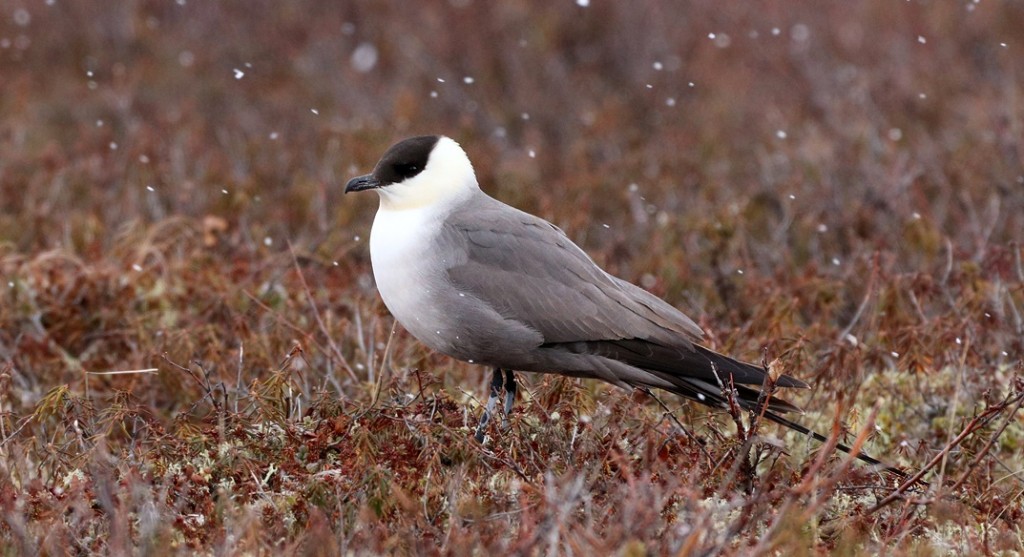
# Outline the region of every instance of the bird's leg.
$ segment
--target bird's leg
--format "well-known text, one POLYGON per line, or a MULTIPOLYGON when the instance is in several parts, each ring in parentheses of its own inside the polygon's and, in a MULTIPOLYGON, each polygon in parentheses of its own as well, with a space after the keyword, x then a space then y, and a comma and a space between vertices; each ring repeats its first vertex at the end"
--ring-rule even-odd
POLYGON ((491 382, 487 404, 483 415, 476 431, 475 437, 478 442, 483 442, 485 435, 484 431, 486 426, 494 412, 503 384, 502 369, 496 367, 491 382))
POLYGON ((505 379, 504 386, 505 392, 504 413, 502 426, 505 428, 509 427, 509 419, 514 403, 517 391, 517 385, 513 370, 509 369, 505 371, 505 379))

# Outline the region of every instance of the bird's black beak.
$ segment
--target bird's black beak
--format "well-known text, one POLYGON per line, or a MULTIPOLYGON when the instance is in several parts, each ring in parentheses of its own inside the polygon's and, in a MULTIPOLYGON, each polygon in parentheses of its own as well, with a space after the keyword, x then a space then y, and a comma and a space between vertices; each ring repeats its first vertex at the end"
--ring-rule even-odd
POLYGON ((350 180, 345 187, 345 193, 363 191, 380 187, 380 182, 371 174, 357 177, 350 180))

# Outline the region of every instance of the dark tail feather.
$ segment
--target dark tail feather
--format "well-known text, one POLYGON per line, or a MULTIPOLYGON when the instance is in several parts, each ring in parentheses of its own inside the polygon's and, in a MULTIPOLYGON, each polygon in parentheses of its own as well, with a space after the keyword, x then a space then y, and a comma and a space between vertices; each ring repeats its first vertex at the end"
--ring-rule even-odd
MULTIPOLYGON (((638 382, 633 385, 642 388, 661 388, 711 407, 728 408, 730 403, 719 384, 732 385, 736 393, 736 402, 745 410, 760 412, 761 389, 765 381, 766 371, 761 367, 734 359, 699 345, 684 348, 663 346, 643 339, 623 339, 618 340, 584 341, 545 344, 545 348, 566 350, 571 353, 599 356, 640 368, 663 381, 657 384, 638 382), (669 383, 671 387, 666 388, 663 383, 669 383)), ((778 414, 788 412, 803 413, 800 408, 780 398, 772 396, 768 400, 764 415, 767 419, 824 443, 828 443, 828 438, 778 414)), ((883 466, 885 470, 903 479, 909 478, 906 473, 894 467, 886 465, 862 452, 853 455, 861 461, 874 466, 883 466)), ((774 380, 775 387, 810 388, 806 383, 788 375, 781 375, 774 380)), ((839 443, 836 448, 844 453, 854 454, 849 446, 839 443)))
MULTIPOLYGON (((645 370, 652 374, 673 384, 674 388, 669 390, 674 393, 712 407, 728 408, 728 400, 717 383, 711 383, 705 380, 678 376, 652 370, 645 370)), ((737 397, 737 403, 746 410, 755 410, 761 397, 760 390, 742 385, 734 384, 737 397)), ((768 401, 768 410, 775 412, 784 412, 803 413, 802 409, 781 398, 773 396, 768 401)))
MULTIPOLYGON (((761 367, 734 359, 699 345, 673 346, 664 346, 642 339, 622 339, 618 340, 582 341, 544 344, 544 348, 565 350, 571 353, 599 356, 617 361, 661 375, 673 376, 682 379, 690 378, 716 384, 719 378, 732 377, 733 383, 759 386, 763 384, 765 372, 761 367)), ((776 380, 776 387, 809 388, 806 383, 787 375, 781 375, 776 380)))
MULTIPOLYGON (((697 352, 713 365, 722 378, 732 376, 735 383, 751 384, 760 386, 763 382, 764 374, 764 368, 752 364, 743 362, 719 353, 700 345, 693 345, 697 352)), ((776 387, 798 388, 809 389, 809 384, 787 375, 781 375, 775 380, 776 387)))
MULTIPOLYGON (((764 417, 774 422, 804 435, 808 435, 820 442, 827 443, 828 438, 804 426, 783 417, 776 412, 803 412, 797 407, 773 396, 768 401, 768 407, 763 413, 764 417)), ((749 374, 756 369, 764 376, 764 371, 757 367, 728 357, 701 346, 696 346, 697 350, 707 358, 719 372, 727 377, 740 368, 749 374)), ((862 452, 853 453, 852 447, 837 442, 836 448, 844 453, 853 455, 859 460, 870 465, 882 467, 886 471, 905 480, 909 478, 908 474, 899 469, 884 463, 862 452)), ((760 390, 735 384, 740 406, 748 410, 756 411, 761 394, 760 390)), ((782 375, 775 382, 776 387, 789 387, 810 388, 807 384, 790 376, 782 375)), ((717 395, 710 405, 718 404, 727 407, 727 400, 716 384, 713 388, 717 395)), ((698 402, 710 403, 698 398, 698 402)), ((686 381, 692 385, 695 381, 686 381)))
MULTIPOLYGON (((905 472, 899 469, 884 463, 862 452, 854 453, 852 448, 842 443, 837 443, 836 448, 843 452, 854 456, 859 460, 870 465, 882 467, 884 470, 897 476, 904 480, 908 479, 909 475, 905 472)), ((764 411, 763 416, 772 421, 804 435, 810 436, 816 440, 823 443, 827 443, 830 439, 810 429, 795 422, 789 420, 771 411, 764 411)))
MULTIPOLYGON (((728 401, 718 385, 712 385, 702 380, 681 378, 662 374, 658 375, 671 381, 677 388, 672 390, 676 394, 713 407, 728 408, 728 401)), ((769 420, 826 444, 830 440, 825 436, 797 423, 783 417, 777 412, 793 412, 802 413, 801 409, 786 401, 772 396, 768 401, 768 408, 763 411, 763 416, 769 420)), ((899 469, 884 463, 862 452, 853 453, 853 449, 843 443, 837 443, 836 448, 844 453, 853 455, 859 460, 870 465, 883 467, 884 470, 905 480, 909 478, 908 474, 899 469)), ((761 394, 760 390, 736 384, 737 402, 745 410, 759 412, 758 405, 761 394)))

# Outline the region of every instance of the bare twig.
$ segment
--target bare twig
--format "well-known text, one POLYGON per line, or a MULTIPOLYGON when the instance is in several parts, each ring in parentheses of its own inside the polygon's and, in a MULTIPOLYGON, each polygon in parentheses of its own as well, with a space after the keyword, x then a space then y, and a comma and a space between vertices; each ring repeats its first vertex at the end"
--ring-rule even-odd
POLYGON ((8 442, 17 437, 20 433, 31 422, 34 415, 32 416, 28 416, 22 419, 20 424, 10 434, 5 436, 0 442, 0 448, 6 446, 8 442))
POLYGON ((145 368, 147 369, 129 370, 110 371, 100 372, 85 372, 85 374, 90 375, 98 375, 102 376, 107 375, 116 375, 139 374, 153 374, 158 372, 158 368, 145 368))
MULTIPOLYGON (((189 414, 206 398, 210 399, 218 415, 223 411, 222 402, 218 400, 215 393, 216 387, 212 385, 206 372, 198 362, 194 361, 192 363, 197 364, 203 371, 203 378, 198 377, 190 368, 181 365, 171 360, 166 352, 160 356, 163 360, 173 367, 184 372, 191 378, 192 378, 204 393, 203 397, 196 401, 189 410, 189 414)), ((226 398, 226 389, 221 382, 220 387, 226 398)))
POLYGON ((237 370, 235 388, 235 398, 234 411, 238 412, 238 404, 239 394, 241 391, 244 354, 244 344, 240 342, 239 347, 238 363, 237 370))
POLYGON ((298 263, 294 248, 289 241, 289 249, 293 259, 293 264, 297 275, 303 288, 314 317, 321 332, 324 336, 330 350, 340 362, 351 378, 354 382, 358 382, 358 379, 349 363, 339 348, 322 320, 314 298, 304 277, 304 275, 298 263))
POLYGON ((383 384, 384 375, 387 368, 387 363, 392 343, 395 336, 398 324, 397 319, 394 322, 387 342, 382 357, 379 371, 377 375, 377 381, 374 387, 373 394, 369 408, 373 408, 377 403, 383 384))
POLYGON ((986 443, 967 467, 960 477, 949 490, 955 493, 964 484, 967 479, 978 467, 981 461, 991 450, 995 443, 1009 425, 1014 418, 1024 402, 1024 396, 1018 396, 1013 407, 1007 414, 1002 424, 990 437, 986 443))
POLYGON ((665 413, 688 438, 695 443, 700 450, 708 459, 710 464, 714 462, 712 455, 706 449, 701 441, 680 422, 672 410, 667 407, 667 405, 648 388, 644 388, 643 391, 661 406, 665 413))
POLYGON ((847 325, 837 337, 836 342, 840 343, 846 341, 851 332, 861 318, 873 296, 879 272, 880 265, 879 260, 879 255, 876 251, 872 260, 872 270, 866 290, 865 294, 853 317, 847 325))
MULTIPOLYGON (((927 472, 941 463, 953 449, 960 445, 967 437, 986 426, 995 418, 1009 407, 1013 405, 1013 409, 1008 418, 1013 417, 1024 401, 1024 390, 1020 389, 1018 384, 1018 388, 1000 403, 987 409, 970 420, 964 427, 961 432, 930 460, 926 466, 922 468, 893 492, 866 512, 870 514, 875 512, 902 498, 907 489, 922 478, 927 472)), ((959 487, 963 481, 980 463, 981 458, 977 458, 969 465, 965 474, 953 487, 959 487)), ((991 446, 987 445, 981 456, 987 453, 991 446)), ((923 500, 916 503, 927 503, 929 500, 923 500)), ((999 433, 1007 426, 1003 425, 999 433)), ((994 442, 995 436, 989 442, 994 442)))
POLYGON ((713 374, 722 393, 725 397, 727 402, 727 410, 735 423, 737 428, 739 437, 741 442, 746 442, 747 438, 747 433, 746 428, 742 422, 740 406, 736 398, 737 393, 733 381, 732 375, 728 375, 728 385, 725 384, 714 362, 710 362, 713 374))

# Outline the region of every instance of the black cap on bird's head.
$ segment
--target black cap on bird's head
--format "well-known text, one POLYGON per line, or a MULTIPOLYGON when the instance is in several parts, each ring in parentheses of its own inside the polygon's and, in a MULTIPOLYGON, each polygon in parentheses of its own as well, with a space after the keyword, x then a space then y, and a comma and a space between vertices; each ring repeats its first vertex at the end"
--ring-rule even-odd
POLYGON ((400 183, 416 176, 425 169, 432 151, 440 139, 440 136, 419 136, 403 140, 389 148, 383 155, 371 174, 357 177, 349 181, 345 188, 345 193, 380 188, 393 184, 400 183))

